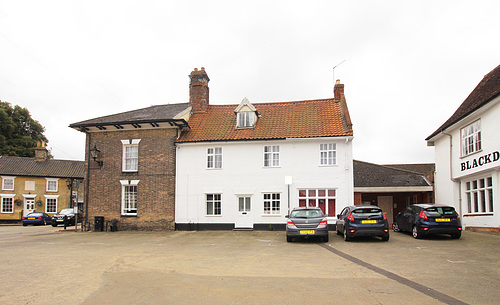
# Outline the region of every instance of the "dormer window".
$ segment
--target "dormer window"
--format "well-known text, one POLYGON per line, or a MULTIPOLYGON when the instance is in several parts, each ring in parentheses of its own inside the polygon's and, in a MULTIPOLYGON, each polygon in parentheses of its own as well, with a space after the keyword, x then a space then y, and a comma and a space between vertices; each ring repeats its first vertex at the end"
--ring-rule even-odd
POLYGON ((244 98, 240 104, 235 110, 235 112, 237 115, 237 119, 236 128, 251 128, 255 127, 257 121, 258 115, 256 108, 251 104, 247 98, 244 98))
POLYGON ((238 126, 238 128, 254 127, 254 119, 255 113, 251 112, 241 112, 237 114, 238 126))

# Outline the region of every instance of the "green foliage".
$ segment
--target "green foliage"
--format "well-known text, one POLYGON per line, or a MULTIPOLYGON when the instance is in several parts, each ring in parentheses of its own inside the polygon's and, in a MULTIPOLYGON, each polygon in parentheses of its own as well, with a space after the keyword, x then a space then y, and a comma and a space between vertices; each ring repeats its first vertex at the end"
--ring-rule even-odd
POLYGON ((34 148, 36 147, 36 143, 40 141, 49 142, 43 133, 46 129, 37 121, 32 118, 28 110, 17 105, 12 107, 10 103, 0 101, 0 155, 9 156, 30 157, 34 157, 34 148))

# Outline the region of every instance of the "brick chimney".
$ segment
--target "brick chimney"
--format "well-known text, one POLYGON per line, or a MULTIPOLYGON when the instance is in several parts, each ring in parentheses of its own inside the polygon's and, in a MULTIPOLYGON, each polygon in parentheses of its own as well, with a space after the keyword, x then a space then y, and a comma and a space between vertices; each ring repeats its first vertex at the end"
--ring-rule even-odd
POLYGON ((47 159, 48 152, 45 146, 45 142, 43 141, 39 142, 37 142, 37 146, 35 149, 35 161, 39 162, 44 161, 48 160, 47 159))
POLYGON ((338 100, 339 98, 340 100, 340 96, 344 94, 344 84, 340 84, 340 80, 336 80, 336 83, 334 87, 334 99, 338 100))
POLYGON ((190 93, 189 91, 190 99, 190 103, 192 107, 192 113, 203 113, 207 111, 209 103, 209 89, 208 85, 209 79, 204 67, 202 67, 200 71, 196 68, 189 74, 190 80, 190 93))

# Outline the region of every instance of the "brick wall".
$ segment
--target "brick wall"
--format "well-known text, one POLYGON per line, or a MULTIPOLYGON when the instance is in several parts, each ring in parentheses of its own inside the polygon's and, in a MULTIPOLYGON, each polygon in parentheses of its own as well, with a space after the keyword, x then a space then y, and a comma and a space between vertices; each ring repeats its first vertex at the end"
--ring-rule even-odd
POLYGON ((176 129, 157 129, 147 130, 141 129, 126 131, 95 132, 90 135, 90 147, 96 146, 101 152, 98 160, 104 161, 101 169, 97 163, 90 159, 89 182, 88 219, 93 225, 95 216, 105 216, 105 222, 114 218, 119 219, 118 230, 163 230, 174 229, 175 171, 175 149, 174 142, 176 138, 176 129), (140 180, 137 189, 137 216, 121 216, 121 208, 122 186, 119 180, 140 180), (141 139, 138 150, 138 172, 122 172, 122 162, 123 144, 120 140, 141 139))
POLYGON ((354 194, 354 205, 361 205, 362 203, 362 193, 356 192, 354 194))

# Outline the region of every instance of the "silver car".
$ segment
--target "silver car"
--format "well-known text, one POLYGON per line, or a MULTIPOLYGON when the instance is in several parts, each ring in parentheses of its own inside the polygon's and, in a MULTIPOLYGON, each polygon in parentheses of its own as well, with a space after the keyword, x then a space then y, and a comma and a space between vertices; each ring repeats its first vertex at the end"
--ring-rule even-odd
POLYGON ((322 238, 323 242, 328 242, 329 238, 329 235, 327 219, 320 208, 310 207, 309 208, 303 207, 295 208, 286 217, 288 218, 286 228, 286 232, 287 242, 291 242, 294 237, 305 238, 313 237, 317 236, 322 238))

